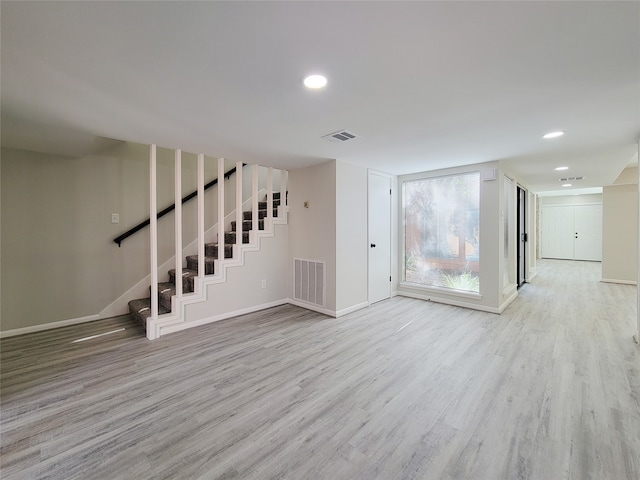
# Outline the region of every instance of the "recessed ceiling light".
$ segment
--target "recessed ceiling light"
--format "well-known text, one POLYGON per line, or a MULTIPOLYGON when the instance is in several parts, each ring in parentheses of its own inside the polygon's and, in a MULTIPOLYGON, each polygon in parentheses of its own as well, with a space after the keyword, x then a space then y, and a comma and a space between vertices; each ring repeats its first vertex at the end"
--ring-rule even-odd
POLYGON ((567 184, 563 184, 562 187, 570 187, 573 185, 569 183, 565 183, 567 184))
POLYGON ((561 167, 556 167, 555 170, 558 171, 562 171, 567 170, 570 168, 567 166, 559 166, 561 167))
POLYGON ((327 83, 327 77, 320 75, 310 75, 305 78, 303 82, 306 87, 312 89, 319 89, 324 87, 327 83))
POLYGON ((557 131, 555 132, 551 132, 544 135, 543 136, 542 138, 546 139, 550 139, 559 137, 563 135, 564 135, 564 131, 557 131))

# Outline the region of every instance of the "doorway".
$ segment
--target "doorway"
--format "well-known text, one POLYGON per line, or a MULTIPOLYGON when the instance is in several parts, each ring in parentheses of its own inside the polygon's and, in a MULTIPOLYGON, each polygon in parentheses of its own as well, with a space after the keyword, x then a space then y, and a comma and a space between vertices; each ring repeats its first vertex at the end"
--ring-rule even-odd
POLYGON ((541 257, 546 258, 597 261, 601 261, 602 257, 602 204, 586 204, 584 205, 552 205, 544 206, 541 210, 541 257))
POLYGON ((519 186, 517 188, 517 272, 517 288, 521 287, 526 281, 526 275, 527 255, 526 255, 528 236, 527 227, 526 206, 527 192, 519 186))
POLYGON ((368 238, 369 242, 368 273, 368 300, 370 304, 390 298, 391 294, 391 177, 378 172, 369 171, 368 178, 368 238))

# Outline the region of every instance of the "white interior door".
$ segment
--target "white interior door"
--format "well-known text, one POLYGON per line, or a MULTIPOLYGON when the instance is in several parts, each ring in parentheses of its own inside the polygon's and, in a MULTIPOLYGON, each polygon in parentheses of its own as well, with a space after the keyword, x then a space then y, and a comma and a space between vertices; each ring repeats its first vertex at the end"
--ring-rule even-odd
POLYGON ((583 205, 574 207, 575 247, 574 259, 583 260, 601 261, 602 257, 602 205, 583 205))
POLYGON ((368 235, 369 243, 368 248, 369 252, 368 265, 369 269, 368 276, 368 303, 374 303, 389 298, 391 294, 391 178, 370 170, 368 177, 368 235))
POLYGON ((541 254, 544 258, 567 259, 574 259, 574 238, 573 213, 573 206, 546 206, 542 208, 541 243, 541 254))
POLYGON ((602 253, 602 205, 568 205, 566 206, 546 206, 542 208, 541 217, 541 254, 543 258, 601 261, 602 253))

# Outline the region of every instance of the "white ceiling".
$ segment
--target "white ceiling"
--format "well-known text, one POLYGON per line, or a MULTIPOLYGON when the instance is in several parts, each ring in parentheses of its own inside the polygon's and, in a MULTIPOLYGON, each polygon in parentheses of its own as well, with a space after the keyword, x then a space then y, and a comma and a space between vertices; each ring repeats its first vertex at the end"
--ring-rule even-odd
POLYGON ((85 155, 100 138, 126 140, 291 169, 333 158, 397 174, 503 159, 534 191, 558 190, 558 174, 552 169, 560 164, 570 166, 565 175, 586 177, 575 188, 611 184, 636 153, 640 129, 640 2, 87 2, 1 2, 2 146, 71 155, 85 155), (300 82, 307 73, 327 74, 330 84, 322 91, 307 91, 300 82), (360 137, 344 144, 329 143, 321 136, 346 128, 360 137), (541 140, 543 133, 564 129, 567 135, 557 140, 541 140))

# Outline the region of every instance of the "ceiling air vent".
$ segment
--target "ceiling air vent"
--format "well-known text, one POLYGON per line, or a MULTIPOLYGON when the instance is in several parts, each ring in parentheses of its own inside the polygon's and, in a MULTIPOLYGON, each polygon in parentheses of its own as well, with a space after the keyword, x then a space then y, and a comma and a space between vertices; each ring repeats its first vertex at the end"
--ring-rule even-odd
POLYGON ((342 130, 323 136, 322 138, 329 141, 339 143, 344 142, 355 139, 359 136, 355 134, 346 130, 342 130))
POLYGON ((559 181, 562 182, 570 181, 583 180, 584 177, 582 176, 577 176, 575 177, 570 177, 560 178, 559 181))

